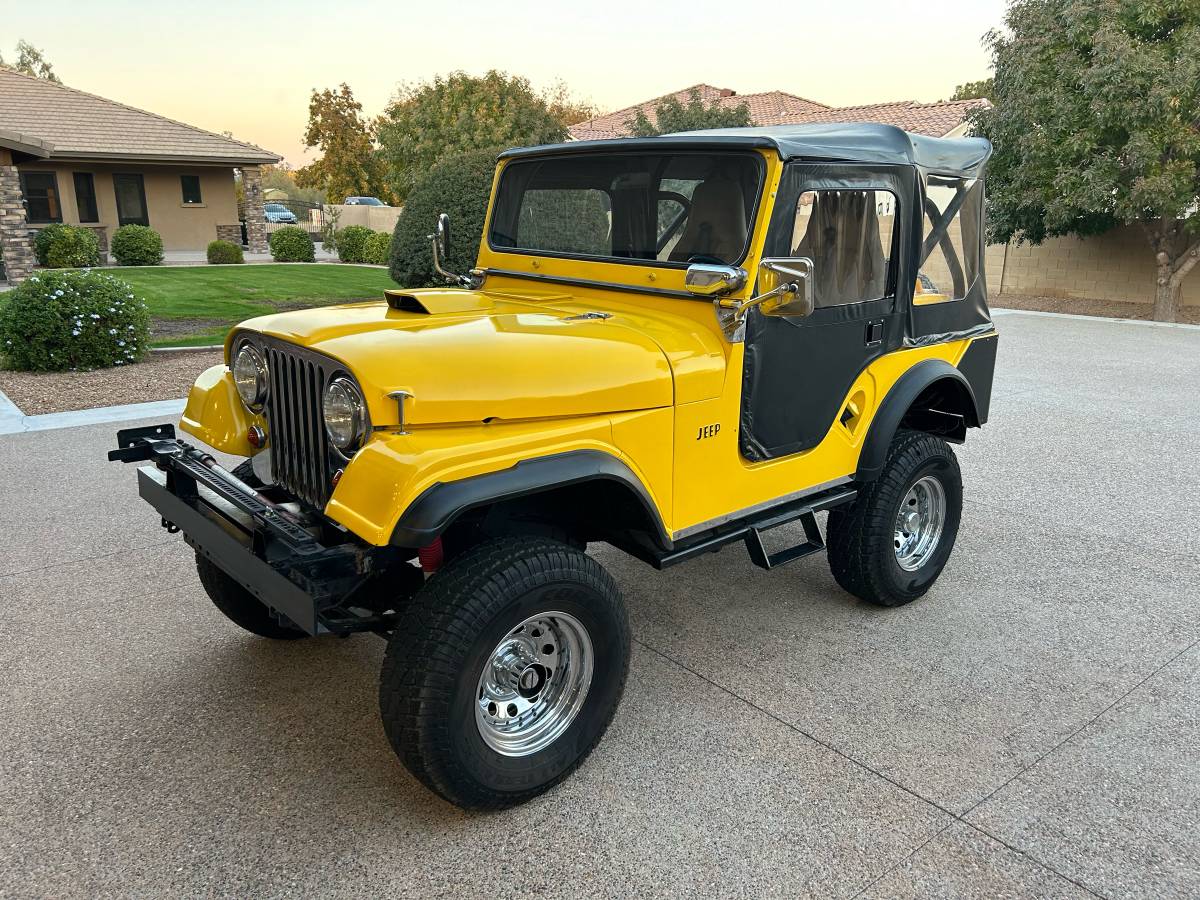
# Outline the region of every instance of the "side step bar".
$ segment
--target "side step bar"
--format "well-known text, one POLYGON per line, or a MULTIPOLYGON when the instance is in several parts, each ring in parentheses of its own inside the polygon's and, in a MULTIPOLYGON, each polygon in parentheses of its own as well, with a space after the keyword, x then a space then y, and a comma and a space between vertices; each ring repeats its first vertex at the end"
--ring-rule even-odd
POLYGON ((814 511, 808 509, 800 513, 799 517, 805 533, 806 540, 794 546, 769 554, 762 538, 764 531, 779 526, 775 525, 751 527, 744 539, 748 553, 753 563, 759 567, 768 570, 825 549, 825 543, 817 524, 814 511))
POLYGON ((770 569, 826 548, 815 519, 815 513, 853 502, 858 494, 856 487, 842 486, 823 491, 759 513, 753 517, 729 523, 711 532, 693 537, 686 542, 677 542, 672 550, 666 552, 648 542, 623 541, 613 545, 660 570, 708 552, 714 552, 731 543, 743 541, 753 562, 764 569, 770 569), (766 549, 762 536, 765 532, 800 519, 805 532, 805 541, 792 547, 770 554, 766 549))

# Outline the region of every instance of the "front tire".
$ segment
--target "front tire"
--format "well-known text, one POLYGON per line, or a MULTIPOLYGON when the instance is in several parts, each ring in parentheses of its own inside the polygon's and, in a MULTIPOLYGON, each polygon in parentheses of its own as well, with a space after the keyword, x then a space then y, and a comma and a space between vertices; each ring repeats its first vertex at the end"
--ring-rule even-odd
POLYGON ((565 779, 587 757, 607 729, 623 691, 629 664, 630 640, 628 621, 620 592, 608 573, 594 560, 570 546, 544 538, 507 537, 472 546, 430 578, 406 610, 389 641, 381 674, 380 705, 384 730, 398 756, 413 775, 445 800, 467 809, 497 809, 525 802, 565 779))
POLYGON ((196 559, 197 571, 201 582, 213 603, 227 618, 245 630, 262 637, 278 640, 293 640, 308 637, 307 633, 295 626, 287 623, 206 557, 197 552, 196 559))
POLYGON ((891 444, 883 470, 877 480, 862 487, 855 503, 830 511, 827 529, 828 558, 832 573, 841 588, 865 601, 888 607, 904 605, 924 595, 940 575, 952 552, 962 512, 962 479, 956 457, 946 441, 926 433, 901 430, 891 444))

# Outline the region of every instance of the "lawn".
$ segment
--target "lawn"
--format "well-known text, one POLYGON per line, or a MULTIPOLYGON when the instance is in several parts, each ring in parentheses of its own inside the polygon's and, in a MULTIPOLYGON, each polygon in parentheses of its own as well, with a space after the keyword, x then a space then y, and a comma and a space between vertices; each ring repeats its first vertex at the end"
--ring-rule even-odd
POLYGON ((158 346, 196 346, 221 343, 230 328, 243 320, 281 310, 379 298, 384 290, 396 287, 385 269, 333 264, 292 265, 255 264, 240 266, 175 266, 105 269, 109 273, 129 283, 147 302, 153 322, 153 345, 158 346))

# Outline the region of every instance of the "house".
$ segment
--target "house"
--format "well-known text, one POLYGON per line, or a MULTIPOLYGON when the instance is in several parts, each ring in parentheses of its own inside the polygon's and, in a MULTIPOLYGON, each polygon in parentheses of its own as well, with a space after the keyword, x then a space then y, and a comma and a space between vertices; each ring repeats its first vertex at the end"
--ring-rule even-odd
POLYGON ((0 256, 9 282, 21 281, 33 267, 31 233, 55 221, 95 230, 104 251, 115 228, 127 224, 150 225, 161 235, 166 250, 202 250, 217 237, 242 243, 239 208, 235 192, 235 169, 240 171, 244 189, 248 244, 251 252, 267 252, 260 165, 278 163, 282 157, 261 148, 59 84, 0 68, 0 256))
POLYGON ((982 99, 924 103, 903 101, 847 107, 835 107, 780 91, 741 95, 729 89, 700 84, 679 91, 575 124, 569 130, 571 140, 592 140, 624 137, 630 134, 629 123, 640 109, 652 123, 657 105, 672 95, 685 105, 694 90, 705 103, 731 107, 746 103, 753 124, 758 126, 836 122, 865 122, 894 125, 905 130, 939 137, 960 135, 967 129, 966 116, 972 108, 989 103, 982 99))

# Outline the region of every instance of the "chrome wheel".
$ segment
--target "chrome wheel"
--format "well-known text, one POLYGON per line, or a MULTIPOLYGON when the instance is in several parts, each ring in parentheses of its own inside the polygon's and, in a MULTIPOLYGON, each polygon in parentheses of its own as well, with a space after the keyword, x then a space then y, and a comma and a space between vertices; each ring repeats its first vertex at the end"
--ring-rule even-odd
POLYGON ((594 655, 590 637, 581 622, 573 616, 560 612, 545 612, 529 618, 508 633, 490 654, 479 680, 475 716, 480 735, 490 748, 505 756, 526 756, 544 749, 564 733, 582 708, 592 681, 594 655))
POLYGON ((916 571, 926 562, 938 546, 946 520, 947 506, 944 488, 935 476, 924 476, 909 488, 900 505, 895 522, 894 543, 897 562, 904 571, 916 571))

